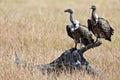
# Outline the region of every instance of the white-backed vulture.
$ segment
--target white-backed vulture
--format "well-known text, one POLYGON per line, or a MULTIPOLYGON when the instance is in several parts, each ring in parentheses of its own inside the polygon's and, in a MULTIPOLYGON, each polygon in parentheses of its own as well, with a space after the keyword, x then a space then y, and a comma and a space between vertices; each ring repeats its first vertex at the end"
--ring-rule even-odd
POLYGON ((111 41, 111 35, 113 35, 113 31, 114 31, 112 27, 110 25, 108 21, 103 18, 99 17, 98 16, 96 13, 96 6, 93 5, 91 8, 92 10, 91 19, 88 19, 87 24, 88 22, 88 28, 90 32, 91 30, 96 37, 96 41, 100 38, 104 38, 109 41, 111 41))
MULTIPOLYGON (((75 20, 74 17, 74 13, 72 9, 68 9, 63 12, 66 12, 70 13, 70 20, 72 24, 73 25, 68 25, 67 24, 66 29, 68 36, 72 38, 73 40, 74 38, 75 44, 75 48, 77 48, 77 43, 84 44, 85 46, 89 44, 94 42, 93 37, 92 39, 92 35, 86 26, 80 24, 79 21, 75 20)), ((81 46, 80 45, 80 47, 81 47, 81 46)))

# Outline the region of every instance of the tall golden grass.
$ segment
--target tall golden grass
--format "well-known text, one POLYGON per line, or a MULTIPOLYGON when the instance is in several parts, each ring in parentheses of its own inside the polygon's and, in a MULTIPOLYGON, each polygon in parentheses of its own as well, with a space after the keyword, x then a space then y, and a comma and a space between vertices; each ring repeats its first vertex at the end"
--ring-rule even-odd
POLYGON ((120 28, 119 30, 120 24, 120 0, 0 0, 0 80, 119 80, 120 78, 119 73, 120 75, 120 28), (38 64, 46 64, 54 60, 61 55, 61 53, 65 50, 70 48, 74 46, 74 41, 66 35, 66 27, 64 27, 68 24, 71 24, 69 20, 69 15, 65 13, 64 12, 65 9, 69 8, 74 9, 75 13, 75 18, 79 20, 80 22, 81 23, 87 25, 86 20, 91 17, 90 16, 91 10, 89 9, 92 4, 93 6, 93 4, 97 6, 97 13, 102 17, 106 18, 114 29, 115 29, 115 33, 112 37, 112 42, 109 42, 102 39, 102 45, 96 48, 92 49, 88 51, 84 54, 85 58, 92 64, 93 64, 96 69, 102 72, 102 74, 98 76, 93 76, 88 74, 84 72, 76 72, 72 74, 67 73, 69 74, 62 73, 58 76, 54 74, 46 75, 48 74, 42 75, 41 72, 36 69, 28 66, 32 66, 38 64), (17 67, 14 62, 15 55, 14 54, 16 51, 21 57, 28 67, 28 68, 17 67))

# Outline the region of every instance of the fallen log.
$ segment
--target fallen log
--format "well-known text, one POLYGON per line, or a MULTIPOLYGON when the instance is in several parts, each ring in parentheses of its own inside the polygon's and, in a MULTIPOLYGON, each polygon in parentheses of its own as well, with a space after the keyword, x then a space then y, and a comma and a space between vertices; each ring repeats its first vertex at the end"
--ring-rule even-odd
POLYGON ((63 70, 66 71, 70 71, 70 72, 74 70, 79 70, 77 71, 85 70, 89 73, 96 73, 96 71, 94 67, 84 58, 83 53, 88 50, 92 48, 100 46, 102 43, 103 42, 98 41, 94 43, 93 43, 79 49, 72 48, 67 50, 61 54, 61 56, 57 58, 57 59, 52 62, 48 64, 38 65, 36 65, 38 69, 42 70, 42 72, 47 71, 47 73, 54 72, 58 72, 56 73, 63 71, 63 70))

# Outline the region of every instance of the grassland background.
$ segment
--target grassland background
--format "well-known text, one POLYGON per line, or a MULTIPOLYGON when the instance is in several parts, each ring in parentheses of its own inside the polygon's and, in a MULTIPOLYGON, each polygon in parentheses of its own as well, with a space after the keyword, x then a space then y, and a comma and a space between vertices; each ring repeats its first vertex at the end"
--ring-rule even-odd
POLYGON ((120 24, 120 0, 0 0, 0 80, 120 80, 120 28, 119 30, 120 24), (92 4, 93 6, 93 4, 97 6, 97 11, 98 15, 103 17, 107 19, 111 25, 115 30, 115 32, 112 38, 112 42, 107 42, 109 41, 102 40, 103 44, 100 46, 96 48, 90 50, 85 53, 84 55, 87 60, 94 65, 95 68, 103 72, 103 74, 99 76, 94 76, 94 77, 83 72, 71 74, 66 74, 62 73, 58 77, 54 77, 57 76, 53 74, 47 75, 42 75, 41 72, 33 68, 21 68, 17 67, 14 62, 15 55, 13 54, 16 52, 19 54, 26 64, 29 67, 29 65, 43 64, 47 64, 55 59, 60 56, 63 51, 70 48, 74 46, 74 43, 72 39, 67 36, 66 32, 65 27, 67 24, 71 24, 69 20, 69 15, 65 13, 64 12, 65 9, 69 8, 74 9, 75 13, 75 18, 77 19, 83 24, 87 25, 86 20, 91 17, 90 16, 91 10, 89 9, 92 4))

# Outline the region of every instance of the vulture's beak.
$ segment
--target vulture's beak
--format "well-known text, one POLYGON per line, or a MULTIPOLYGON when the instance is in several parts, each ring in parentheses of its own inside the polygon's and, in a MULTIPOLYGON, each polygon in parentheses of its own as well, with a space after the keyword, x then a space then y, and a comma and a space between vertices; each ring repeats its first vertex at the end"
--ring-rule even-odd
POLYGON ((68 12, 68 10, 63 11, 66 12, 68 12))

